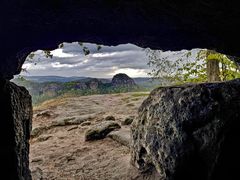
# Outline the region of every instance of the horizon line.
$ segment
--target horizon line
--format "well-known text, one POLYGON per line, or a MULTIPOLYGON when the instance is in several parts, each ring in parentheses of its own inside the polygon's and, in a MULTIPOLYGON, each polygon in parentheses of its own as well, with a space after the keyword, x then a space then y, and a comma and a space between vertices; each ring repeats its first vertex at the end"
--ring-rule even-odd
MULTIPOLYGON (((74 77, 89 78, 98 78, 109 79, 106 77, 99 77, 85 76, 66 76, 52 75, 22 75, 18 74, 20 75, 14 75, 16 76, 31 77, 50 77, 48 76, 58 77, 69 78, 74 77)), ((152 78, 148 76, 142 77, 143 76, 138 77, 140 76, 136 77, 132 77, 128 75, 129 77, 134 78, 152 78)), ((114 76, 113 74, 112 78, 114 76)), ((111 78, 110 76, 109 78, 111 78)))

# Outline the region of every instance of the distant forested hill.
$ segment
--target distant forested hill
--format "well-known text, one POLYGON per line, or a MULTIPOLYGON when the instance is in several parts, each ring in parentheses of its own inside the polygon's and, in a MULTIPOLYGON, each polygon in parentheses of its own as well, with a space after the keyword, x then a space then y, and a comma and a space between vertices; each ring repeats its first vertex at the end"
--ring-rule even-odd
POLYGON ((36 82, 40 83, 45 82, 64 82, 75 81, 85 79, 88 77, 69 77, 53 76, 23 76, 23 78, 27 80, 36 82))
POLYGON ((74 95, 83 95, 102 94, 119 93, 123 92, 140 91, 149 91, 159 86, 164 85, 168 82, 167 81, 161 80, 153 80, 150 78, 131 78, 125 74, 116 74, 111 81, 111 79, 100 79, 88 77, 71 77, 49 76, 31 76, 17 77, 12 80, 15 83, 19 85, 27 88, 32 96, 33 104, 36 104, 42 102, 51 98, 54 98, 60 95, 66 94, 66 93, 74 95))

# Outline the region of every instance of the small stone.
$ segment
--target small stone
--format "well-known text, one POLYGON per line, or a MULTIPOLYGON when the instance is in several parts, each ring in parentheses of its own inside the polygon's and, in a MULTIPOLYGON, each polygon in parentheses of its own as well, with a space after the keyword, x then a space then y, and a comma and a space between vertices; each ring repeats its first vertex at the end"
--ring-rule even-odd
POLYGON ((38 138, 37 137, 37 141, 42 142, 46 141, 53 136, 45 135, 44 135, 42 136, 38 138))
POLYGON ((39 113, 35 116, 39 117, 43 117, 50 118, 52 116, 52 112, 48 111, 43 111, 45 112, 39 113))
POLYGON ((49 129, 49 128, 45 126, 42 126, 34 128, 31 132, 31 138, 33 138, 37 137, 43 133, 45 131, 49 129))
POLYGON ((30 161, 33 163, 39 163, 43 161, 43 158, 41 157, 37 157, 33 159, 30 161))
POLYGON ((127 117, 124 121, 123 120, 121 124, 124 125, 128 125, 132 124, 132 123, 134 119, 130 117, 127 117))
POLYGON ((84 122, 95 118, 96 116, 96 114, 86 114, 88 115, 83 115, 76 117, 72 117, 59 120, 53 122, 51 126, 51 127, 60 126, 74 125, 78 125, 83 123, 84 122))
POLYGON ((71 131, 78 128, 78 126, 73 126, 69 128, 68 127, 67 131, 71 131))
POLYGON ((122 128, 121 127, 119 124, 113 121, 107 121, 99 123, 92 127, 87 130, 85 134, 85 139, 86 141, 97 140, 105 138, 107 135, 108 134, 112 131, 118 129, 122 128))
POLYGON ((42 169, 41 169, 38 167, 37 167, 30 173, 32 174, 32 178, 38 180, 42 180, 43 178, 43 174, 42 169))
POLYGON ((108 116, 104 118, 106 119, 104 120, 109 121, 115 121, 115 117, 111 115, 108 116))
POLYGON ((87 122, 84 122, 80 125, 83 126, 87 126, 91 125, 91 122, 89 121, 85 121, 87 122))

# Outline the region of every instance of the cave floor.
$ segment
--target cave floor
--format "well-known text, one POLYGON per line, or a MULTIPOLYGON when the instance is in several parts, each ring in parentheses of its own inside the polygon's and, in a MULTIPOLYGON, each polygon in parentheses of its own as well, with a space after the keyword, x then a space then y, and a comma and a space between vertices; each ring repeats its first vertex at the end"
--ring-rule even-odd
MULTIPOLYGON (((130 151, 129 147, 125 146, 114 140, 108 137, 101 140, 86 142, 84 136, 87 129, 100 122, 105 121, 105 117, 110 116, 115 116, 115 121, 120 123, 130 116, 136 116, 138 108, 147 95, 143 93, 122 93, 120 94, 97 95, 87 96, 77 96, 79 97, 68 96, 62 97, 47 101, 39 105, 34 107, 33 124, 33 129, 39 127, 43 129, 38 136, 30 138, 30 167, 32 174, 34 180, 41 179, 69 179, 92 180, 97 179, 101 180, 108 179, 131 179, 134 174, 129 172, 130 164, 130 151), (87 123, 68 125, 61 124, 53 127, 49 126, 54 122, 61 122, 65 120, 81 118, 80 117, 88 118, 87 123), (46 129, 42 127, 50 127, 46 129)), ((121 125, 123 130, 129 131, 130 127, 131 126, 121 125)))

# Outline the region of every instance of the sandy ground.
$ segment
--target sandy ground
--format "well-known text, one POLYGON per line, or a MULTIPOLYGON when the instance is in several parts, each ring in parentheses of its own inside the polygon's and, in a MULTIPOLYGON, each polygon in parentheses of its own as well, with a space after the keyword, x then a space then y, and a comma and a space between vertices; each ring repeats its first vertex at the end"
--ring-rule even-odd
MULTIPOLYGON (((91 125, 68 125, 53 127, 44 131, 37 137, 31 138, 30 143, 30 167, 32 171, 33 180, 41 179, 72 180, 91 180, 132 179, 131 175, 129 175, 130 157, 130 152, 129 148, 113 140, 108 137, 101 140, 86 142, 84 138, 85 131, 92 126, 102 121, 105 121, 105 117, 110 115, 114 116, 119 124, 127 117, 136 115, 138 107, 147 96, 142 93, 126 93, 122 94, 102 95, 97 95, 77 97, 63 97, 48 101, 34 108, 33 125, 33 129, 37 127, 42 127, 50 125, 52 122, 67 119, 76 118, 89 115, 91 125)), ((122 130, 128 130, 131 126, 122 126, 122 130)))

